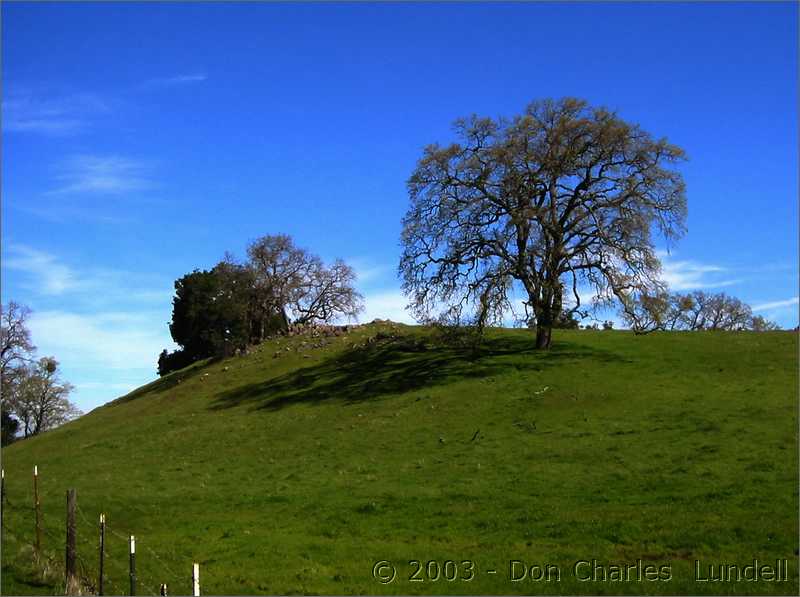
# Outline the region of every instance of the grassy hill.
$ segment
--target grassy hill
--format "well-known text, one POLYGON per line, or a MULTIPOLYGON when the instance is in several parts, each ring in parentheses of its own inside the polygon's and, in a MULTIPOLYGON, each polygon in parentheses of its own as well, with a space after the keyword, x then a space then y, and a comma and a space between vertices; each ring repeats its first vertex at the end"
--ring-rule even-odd
POLYGON ((77 488, 79 511, 79 553, 87 576, 97 575, 97 515, 105 511, 108 521, 106 594, 127 594, 127 534, 137 536, 138 594, 153 594, 164 581, 172 594, 187 594, 192 561, 200 562, 202 594, 483 594, 527 593, 798 594, 798 339, 796 333, 664 333, 638 337, 623 331, 558 331, 551 352, 534 352, 532 334, 522 330, 492 330, 480 356, 436 346, 428 329, 370 324, 344 336, 323 340, 296 337, 270 341, 248 355, 178 371, 94 411, 69 425, 2 450, 8 499, 2 549, 2 592, 50 594, 64 589, 56 563, 44 577, 32 570, 32 467, 39 465, 47 555, 63 562, 65 489, 77 488), (707 575, 707 564, 751 564, 754 557, 763 563, 787 557, 791 578, 782 582, 697 583, 694 578, 696 559, 707 575), (670 580, 627 582, 578 580, 573 573, 576 561, 596 559, 600 567, 616 563, 670 565, 670 580), (561 579, 509 581, 510 560, 559 566, 561 579), (395 565, 397 577, 386 585, 373 578, 373 566, 383 559, 395 565), (437 582, 430 560, 450 563, 437 582))

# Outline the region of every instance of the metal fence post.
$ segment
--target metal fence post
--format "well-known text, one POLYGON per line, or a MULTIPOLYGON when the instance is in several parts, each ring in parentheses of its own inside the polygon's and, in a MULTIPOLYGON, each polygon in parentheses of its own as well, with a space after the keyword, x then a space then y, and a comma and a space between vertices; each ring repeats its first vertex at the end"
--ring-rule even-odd
POLYGON ((76 561, 76 521, 75 519, 77 502, 75 489, 69 489, 66 493, 67 506, 66 523, 66 548, 65 559, 66 581, 66 590, 67 594, 77 594, 79 589, 77 580, 76 561))
POLYGON ((99 539, 99 565, 98 588, 98 595, 104 595, 104 555, 105 533, 105 514, 101 513, 99 521, 99 530, 100 534, 99 539))
POLYGON ((135 538, 132 534, 130 537, 130 595, 135 597, 136 593, 136 581, 135 558, 135 538))
POLYGON ((34 545, 37 556, 41 553, 41 537, 42 533, 41 522, 41 506, 38 487, 38 465, 35 465, 33 474, 34 494, 35 526, 35 543, 34 545))
POLYGON ((199 563, 193 563, 192 578, 192 597, 199 597, 200 595, 199 567, 199 563))

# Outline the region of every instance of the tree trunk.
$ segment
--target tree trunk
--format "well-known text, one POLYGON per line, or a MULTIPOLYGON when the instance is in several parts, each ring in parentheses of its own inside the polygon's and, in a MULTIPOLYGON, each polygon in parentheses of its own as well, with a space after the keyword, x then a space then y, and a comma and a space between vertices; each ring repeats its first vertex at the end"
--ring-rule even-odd
POLYGON ((536 332, 536 349, 540 349, 545 350, 549 349, 551 344, 552 328, 550 325, 537 325, 536 332))
POLYGON ((547 350, 551 347, 552 328, 555 321, 556 322, 561 310, 561 287, 557 285, 555 289, 547 288, 541 298, 537 297, 530 297, 530 301, 534 306, 534 312, 536 319, 536 349, 547 350))

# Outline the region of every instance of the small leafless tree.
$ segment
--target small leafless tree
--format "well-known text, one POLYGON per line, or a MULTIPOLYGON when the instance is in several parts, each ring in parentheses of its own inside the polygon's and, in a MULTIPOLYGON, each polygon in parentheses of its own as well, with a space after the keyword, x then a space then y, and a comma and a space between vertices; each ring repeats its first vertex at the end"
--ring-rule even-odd
POLYGON ((752 317, 752 309, 738 298, 729 296, 724 293, 719 293, 707 297, 707 301, 705 307, 705 323, 703 329, 716 330, 741 330, 748 329, 751 323, 752 317))
POLYGON ((299 289, 291 305, 291 310, 297 316, 296 323, 328 322, 340 315, 355 317, 361 309, 362 298, 354 288, 356 276, 354 270, 341 260, 337 260, 329 269, 320 263, 312 270, 307 280, 299 289))
POLYGON ((628 302, 622 309, 622 318, 631 328, 635 333, 645 333, 656 330, 675 329, 680 319, 680 313, 676 313, 670 295, 665 291, 659 290, 652 293, 645 292, 641 293, 633 300, 628 302))
POLYGON ((30 332, 27 326, 27 320, 31 313, 30 309, 13 301, 9 301, 8 305, 0 305, 0 409, 2 416, 2 445, 7 445, 15 440, 16 434, 19 427, 19 421, 14 418, 11 403, 26 364, 30 362, 35 348, 32 343, 30 332))
POLYGON ((311 261, 306 251, 296 247, 289 235, 267 235, 252 242, 247 249, 250 265, 256 276, 256 292, 263 315, 262 322, 270 315, 278 314, 284 319, 284 326, 289 324, 286 308, 295 296, 296 290, 308 276, 311 270, 316 264, 311 261))
POLYGON ((6 390, 6 384, 10 382, 14 372, 15 367, 19 367, 30 361, 31 354, 35 351, 27 325, 27 321, 31 312, 29 308, 11 300, 6 306, 0 306, 1 312, 0 317, 0 394, 6 390))
POLYGON ((706 293, 702 291, 696 291, 690 294, 683 295, 680 305, 678 316, 679 328, 691 330, 699 330, 705 328, 705 321, 707 314, 707 306, 708 299, 706 293))
POLYGON ((11 411, 20 422, 25 436, 35 435, 59 425, 80 415, 80 411, 67 399, 73 388, 71 384, 59 381, 57 361, 51 357, 40 358, 34 365, 21 368, 19 377, 14 385, 14 390, 9 399, 11 411))
POLYGON ((767 319, 761 315, 757 315, 753 317, 751 325, 751 329, 756 332, 776 331, 782 329, 777 323, 767 319))
POLYGON ((665 303, 665 315, 663 319, 663 329, 670 330, 677 330, 682 328, 693 306, 693 301, 690 295, 668 294, 665 292, 662 296, 665 303))
POLYGON ((536 347, 549 348, 553 323, 565 308, 565 288, 572 296, 568 312, 581 310, 580 286, 593 288, 599 305, 617 299, 631 312, 636 294, 664 289, 658 278, 661 265, 654 252, 653 233, 656 227, 667 241, 683 234, 686 208, 683 178, 672 167, 684 158, 684 151, 662 139, 655 139, 637 125, 625 122, 608 109, 590 107, 584 100, 570 99, 537 101, 512 120, 471 117, 454 123, 459 142, 446 146, 428 145, 408 183, 411 205, 403 221, 400 271, 413 313, 422 321, 437 312, 458 320, 468 312, 479 325, 500 321, 510 305, 517 286, 523 291, 525 311, 536 324, 536 347))
POLYGON ((248 248, 249 263, 255 274, 257 296, 265 313, 278 313, 287 321, 292 316, 297 323, 328 322, 339 316, 355 316, 362 308, 363 297, 354 289, 355 271, 341 260, 337 260, 331 268, 326 267, 319 257, 295 246, 293 240, 287 235, 268 235, 253 241, 248 248))

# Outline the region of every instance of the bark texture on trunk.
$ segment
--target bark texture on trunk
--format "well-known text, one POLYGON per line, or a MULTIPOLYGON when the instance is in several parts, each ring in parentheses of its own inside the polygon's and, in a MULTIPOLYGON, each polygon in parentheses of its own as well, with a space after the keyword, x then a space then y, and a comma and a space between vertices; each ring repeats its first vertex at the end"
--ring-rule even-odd
POLYGON ((542 349, 546 350, 550 348, 552 332, 551 326, 538 325, 536 329, 536 349, 542 349))
POLYGON ((536 300, 536 297, 532 297, 530 302, 534 304, 534 310, 536 322, 536 349, 546 350, 550 348, 553 325, 557 318, 561 305, 560 289, 554 300, 553 294, 547 293, 543 300, 536 300))

